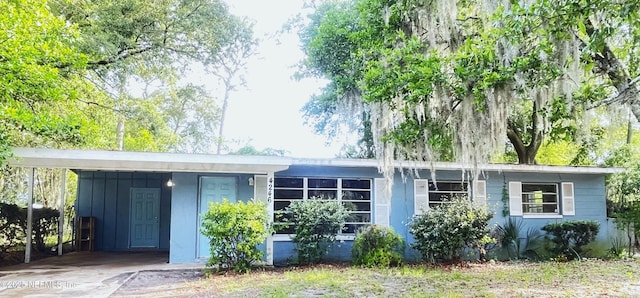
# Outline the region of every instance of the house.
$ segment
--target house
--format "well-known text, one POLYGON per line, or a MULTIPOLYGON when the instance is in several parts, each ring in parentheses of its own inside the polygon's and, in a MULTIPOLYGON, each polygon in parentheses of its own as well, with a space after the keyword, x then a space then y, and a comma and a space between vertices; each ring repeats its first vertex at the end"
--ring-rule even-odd
MULTIPOLYGON (((48 149, 16 148, 10 163, 14 166, 71 169, 79 176, 75 208, 76 216, 90 216, 95 218, 95 249, 103 251, 156 250, 169 251, 170 263, 186 263, 204 260, 209 256, 208 241, 199 231, 201 216, 210 202, 247 200, 254 198, 267 201, 275 226, 282 225, 278 215, 293 201, 318 196, 337 198, 350 207, 351 217, 343 232, 339 235, 340 245, 333 248, 329 257, 337 259, 349 259, 350 245, 358 228, 371 224, 390 226, 411 244, 412 240, 407 224, 412 216, 443 202, 444 197, 465 193, 478 204, 487 204, 495 213, 493 223, 504 223, 503 209, 513 216, 522 218, 527 227, 538 228, 550 222, 569 220, 596 220, 602 225, 598 240, 607 241, 612 226, 606 215, 605 174, 618 173, 620 169, 588 167, 493 164, 480 166, 482 173, 475 181, 463 181, 462 165, 454 163, 398 163, 398 169, 411 169, 412 175, 402 176, 398 170, 388 193, 386 181, 378 170, 378 160, 292 158, 271 156, 246 156, 48 149)), ((292 229, 286 228, 268 238, 263 247, 267 263, 283 263, 295 256, 289 233, 292 229)), ((417 252, 407 249, 407 259, 417 258, 417 252)))

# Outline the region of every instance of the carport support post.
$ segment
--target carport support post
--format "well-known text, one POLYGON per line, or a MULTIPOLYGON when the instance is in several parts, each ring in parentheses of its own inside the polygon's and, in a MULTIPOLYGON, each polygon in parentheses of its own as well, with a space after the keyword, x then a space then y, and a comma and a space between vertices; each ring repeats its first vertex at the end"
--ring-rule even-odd
POLYGON ((64 217, 64 210, 66 198, 66 169, 61 169, 61 178, 60 193, 59 210, 58 233, 58 254, 60 257, 63 253, 63 249, 64 217))
POLYGON ((27 203, 27 225, 25 247, 25 263, 29 263, 31 255, 32 230, 33 218, 33 188, 34 184, 35 168, 29 168, 28 176, 27 203))
MULTIPOLYGON (((274 172, 267 172, 267 205, 269 217, 268 224, 269 222, 269 226, 273 226, 274 210, 274 172)), ((267 265, 273 265, 273 235, 269 234, 266 241, 266 261, 267 265)))

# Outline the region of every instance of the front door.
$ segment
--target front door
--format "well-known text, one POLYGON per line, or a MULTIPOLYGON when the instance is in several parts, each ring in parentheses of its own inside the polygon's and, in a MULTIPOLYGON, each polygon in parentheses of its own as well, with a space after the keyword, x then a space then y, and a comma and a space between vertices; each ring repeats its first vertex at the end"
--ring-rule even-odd
POLYGON ((198 256, 202 258, 206 258, 210 256, 210 250, 208 238, 200 233, 201 223, 203 216, 209 208, 209 203, 214 202, 218 203, 223 201, 225 199, 230 202, 236 202, 236 192, 237 194, 236 186, 237 182, 235 177, 201 177, 200 184, 199 222, 198 229, 199 240, 198 251, 198 256))
POLYGON ((130 248, 159 248, 159 226, 160 204, 160 188, 131 188, 131 195, 130 218, 130 248))

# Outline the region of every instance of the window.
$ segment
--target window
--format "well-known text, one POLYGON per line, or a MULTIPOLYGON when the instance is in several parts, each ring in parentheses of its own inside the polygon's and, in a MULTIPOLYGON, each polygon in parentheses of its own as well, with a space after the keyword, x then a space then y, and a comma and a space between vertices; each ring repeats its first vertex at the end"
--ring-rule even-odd
POLYGON ((289 219, 286 209, 293 201, 307 199, 313 197, 318 197, 324 199, 338 199, 349 210, 350 214, 345 225, 343 232, 351 234, 361 227, 371 223, 371 179, 324 178, 280 178, 276 177, 274 183, 274 223, 278 234, 293 234, 293 229, 292 225, 284 229, 285 219, 289 219))
POLYGON ((459 196, 468 196, 468 187, 467 182, 446 182, 439 181, 435 182, 431 181, 429 184, 429 207, 432 208, 438 206, 443 203, 447 203, 447 201, 454 197, 459 196))
POLYGON ((561 218, 564 216, 571 216, 575 215, 574 186, 573 182, 547 183, 534 183, 515 181, 509 181, 509 208, 511 216, 519 216, 541 218, 561 218))
POLYGON ((556 184, 530 183, 522 183, 522 209, 523 213, 542 213, 559 214, 558 185, 556 184))
MULTIPOLYGON (((418 216, 430 208, 436 207, 448 202, 448 200, 456 196, 464 196, 471 197, 471 194, 469 181, 430 181, 426 179, 414 179, 414 214, 418 216)), ((478 179, 478 180, 473 181, 473 196, 472 201, 481 205, 486 205, 486 181, 478 179)))

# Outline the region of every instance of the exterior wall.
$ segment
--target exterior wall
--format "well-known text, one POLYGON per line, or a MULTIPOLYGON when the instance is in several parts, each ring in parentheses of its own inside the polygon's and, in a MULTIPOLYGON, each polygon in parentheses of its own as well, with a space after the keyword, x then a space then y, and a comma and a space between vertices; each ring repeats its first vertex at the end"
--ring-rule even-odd
POLYGON ((568 182, 573 182, 574 186, 575 208, 575 215, 571 216, 563 215, 562 218, 528 218, 518 217, 523 219, 524 225, 524 233, 529 228, 533 228, 538 229, 549 223, 555 222, 581 220, 596 220, 600 225, 600 231, 597 238, 598 241, 608 241, 610 230, 608 227, 610 224, 606 216, 606 196, 604 175, 588 174, 579 175, 575 174, 543 174, 521 173, 488 173, 487 188, 488 203, 491 209, 496 212, 492 223, 503 224, 507 218, 502 215, 503 206, 502 197, 502 193, 505 181, 508 185, 508 181, 537 182, 547 182, 551 183, 568 182))
POLYGON ((199 183, 200 177, 213 176, 236 177, 238 182, 237 189, 237 196, 238 200, 246 201, 252 198, 254 194, 253 186, 249 186, 248 179, 254 176, 251 174, 232 175, 205 173, 173 173, 172 180, 175 183, 171 190, 171 217, 170 258, 169 256, 170 263, 182 263, 201 262, 205 261, 198 258, 197 255, 198 239, 200 234, 199 217, 199 183))
MULTIPOLYGON (((376 168, 335 167, 319 166, 292 166, 287 170, 275 173, 275 177, 305 177, 328 178, 361 178, 366 179, 383 178, 376 168)), ((290 240, 289 236, 285 235, 276 235, 274 245, 274 254, 273 258, 275 264, 288 264, 294 261, 297 255, 294 249, 294 245, 290 240)), ((335 244, 330 250, 326 258, 330 260, 345 261, 350 259, 351 255, 351 246, 353 242, 352 237, 340 237, 340 242, 335 244)), ((372 204, 373 206, 375 201, 375 188, 372 181, 372 204)), ((372 214, 371 218, 375 220, 375 208, 372 206, 372 214)), ((391 224, 397 221, 391 220, 391 224)))
MULTIPOLYGON (((199 220, 199 179, 205 176, 237 177, 237 199, 246 201, 254 196, 254 186, 249 185, 249 180, 254 174, 169 173, 140 173, 80 171, 76 208, 78 216, 96 216, 96 250, 128 250, 129 224, 129 193, 131 187, 161 187, 160 249, 170 249, 170 263, 184 263, 205 261, 196 257, 200 231, 199 220), (172 188, 167 187, 166 182, 171 178, 174 183, 172 188)), ((489 208, 495 212, 492 224, 503 224, 506 218, 502 215, 503 205, 502 197, 503 187, 511 181, 556 183, 563 182, 574 182, 575 216, 564 216, 560 218, 524 218, 524 233, 529 227, 538 229, 547 223, 570 220, 597 220, 601 226, 598 240, 607 241, 612 225, 606 217, 604 174, 554 174, 487 172, 480 178, 486 181, 486 195, 489 208)), ((409 247, 413 240, 407 225, 414 214, 414 177, 410 175, 404 177, 399 173, 395 174, 392 190, 389 224, 406 241, 405 258, 410 261, 419 260, 421 255, 409 247)), ((372 179, 372 221, 376 218, 376 182, 375 178, 383 178, 376 167, 335 167, 318 165, 314 166, 292 166, 287 170, 275 173, 275 177, 361 178, 372 179)), ((274 235, 273 257, 276 264, 290 263, 296 256, 294 247, 287 235, 274 235)), ((343 235, 326 257, 331 260, 349 260, 353 236, 343 235)), ((436 171, 437 181, 459 181, 463 178, 460 170, 436 171)), ((420 179, 432 179, 430 171, 424 170, 418 172, 420 179)))
POLYGON ((95 250, 102 251, 118 251, 129 250, 130 188, 161 188, 160 197, 159 242, 159 250, 169 250, 169 237, 171 209, 170 210, 171 190, 165 185, 171 175, 166 173, 115 172, 89 171, 78 171, 78 191, 75 206, 77 216, 92 216, 96 218, 95 225, 95 250))

